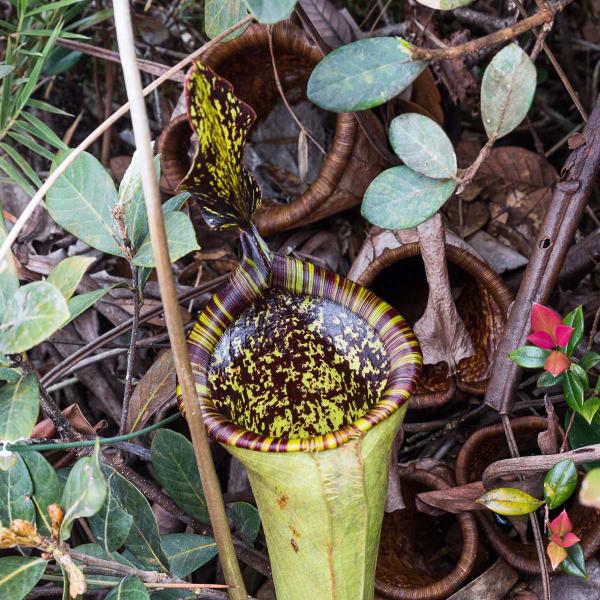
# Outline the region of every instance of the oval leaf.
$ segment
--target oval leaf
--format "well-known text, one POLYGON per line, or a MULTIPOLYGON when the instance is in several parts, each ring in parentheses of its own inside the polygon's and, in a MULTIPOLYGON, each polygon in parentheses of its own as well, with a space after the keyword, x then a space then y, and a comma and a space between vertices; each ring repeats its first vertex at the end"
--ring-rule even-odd
MULTIPOLYGON (((247 8, 243 0, 205 0, 205 31, 208 37, 212 39, 242 19, 247 15, 247 8)), ((224 39, 229 40, 240 35, 246 28, 241 28, 224 39)))
POLYGON ((553 466, 547 473, 544 479, 544 497, 547 504, 550 509, 556 508, 565 502, 571 496, 575 489, 577 484, 577 471, 573 460, 569 459, 560 462, 553 466))
POLYGON ((457 185, 453 180, 433 179, 419 174, 404 165, 386 170, 373 180, 366 191, 362 204, 361 213, 369 222, 380 227, 388 229, 405 229, 414 227, 425 221, 434 214, 446 201, 452 194, 457 185))
POLYGON ((61 498, 61 489, 59 481, 55 471, 48 461, 38 452, 34 452, 28 451, 21 454, 31 478, 33 486, 33 501, 36 509, 38 529, 45 535, 49 536, 51 532, 51 521, 47 510, 49 505, 60 502, 61 498))
POLYGON ((20 556, 8 556, 0 559, 0 597, 10 600, 21 600, 27 596, 40 579, 47 565, 47 561, 40 558, 36 558, 20 556))
POLYGON ((426 67, 427 63, 422 61, 413 61, 405 42, 399 38, 379 37, 357 41, 341 47, 328 54, 317 66, 312 73, 308 83, 307 94, 310 100, 325 110, 336 112, 350 112, 368 109, 383 104, 406 89, 426 67))
POLYGON ((497 139, 507 134, 519 125, 528 112, 534 96, 536 85, 536 69, 528 55, 513 42, 496 54, 484 72, 481 89, 481 111, 484 126, 489 139, 497 139))
POLYGON ((15 441, 23 438, 27 438, 31 435, 39 413, 39 390, 36 377, 32 373, 17 380, 13 383, 9 383, 0 388, 0 441, 15 441))
MULTIPOLYGON (((117 191, 111 177, 98 160, 89 153, 84 152, 80 155, 51 188, 46 197, 46 206, 53 219, 62 227, 90 246, 112 255, 123 256, 118 235, 111 212, 118 202, 117 191)), ((53 164, 54 168, 65 158, 65 154, 60 152, 53 164)))
POLYGON ((550 352, 542 348, 535 346, 523 346, 509 353, 509 358, 519 366, 525 368, 542 368, 550 352))
POLYGON ((567 557, 561 562, 560 566, 561 570, 569 575, 580 577, 588 580, 588 578, 583 551, 580 542, 566 549, 567 557))
POLYGON ((161 536, 161 541, 162 547, 169 561, 170 568, 170 572, 177 577, 183 578, 190 574, 215 557, 218 553, 215 540, 211 537, 184 533, 180 533, 161 536))
POLYGON ((77 518, 92 516, 100 510, 107 495, 107 484, 99 463, 99 445, 97 445, 93 455, 79 459, 72 468, 65 485, 61 505, 65 513, 60 530, 60 539, 64 540, 69 537, 73 523, 77 518))
POLYGON ((452 144, 441 127, 431 119, 416 113, 405 113, 393 119, 389 132, 390 143, 395 152, 409 168, 421 174, 432 178, 451 179, 457 175, 457 159, 452 144))
POLYGON ((122 510, 132 516, 131 527, 125 542, 126 547, 145 568, 156 570, 168 571, 168 561, 161 548, 158 526, 153 512, 148 502, 141 492, 126 479, 107 466, 103 469, 109 479, 112 496, 122 510))
POLYGON ((512 516, 525 515, 534 511, 538 508, 543 505, 543 501, 538 500, 526 493, 516 488, 498 488, 489 491, 475 501, 481 504, 490 510, 504 516, 512 516))
POLYGON ((68 301, 75 292, 78 285, 85 272, 94 261, 95 263, 95 258, 83 256, 72 256, 61 261, 50 273, 47 281, 53 285, 63 294, 64 298, 68 301))
POLYGON ((66 301, 60 291, 48 282, 39 281, 28 284, 17 290, 4 314, 0 327, 0 351, 9 354, 23 352, 29 349, 45 340, 62 326, 69 317, 69 312, 66 301))
POLYGON ((0 524, 5 527, 10 525, 14 519, 21 519, 34 522, 35 516, 35 509, 31 498, 33 493, 33 485, 28 471, 23 460, 20 456, 15 454, 16 463, 13 467, 5 471, 0 471, 0 524))
POLYGON ((161 429, 155 434, 151 447, 151 460, 155 470, 156 477, 169 496, 187 513, 201 521, 208 522, 208 513, 192 444, 185 436, 167 429, 161 429))
POLYGON ((260 517, 257 509, 251 504, 244 502, 237 502, 228 507, 228 513, 234 523, 239 536, 250 545, 254 543, 258 535, 260 528, 260 517))
MULTIPOLYGON (((184 213, 176 211, 167 213, 164 217, 164 223, 167 237, 169 256, 172 263, 192 251, 199 249, 194 228, 189 217, 184 213)), ((150 235, 148 235, 140 247, 133 260, 135 265, 143 267, 154 267, 155 263, 154 258, 150 235)))
POLYGON ((567 355, 571 356, 580 342, 584 332, 584 317, 582 307, 583 306, 579 305, 565 316, 563 320, 563 324, 570 326, 574 329, 565 349, 567 355))
POLYGON ((132 526, 133 518, 130 514, 126 512, 115 498, 111 484, 111 480, 115 475, 114 471, 107 476, 108 492, 107 497, 100 511, 89 519, 90 526, 98 542, 108 554, 124 545, 129 535, 132 526))
POLYGON ((250 10, 259 22, 268 24, 272 24, 285 19, 289 17, 295 6, 297 0, 245 0, 250 10))

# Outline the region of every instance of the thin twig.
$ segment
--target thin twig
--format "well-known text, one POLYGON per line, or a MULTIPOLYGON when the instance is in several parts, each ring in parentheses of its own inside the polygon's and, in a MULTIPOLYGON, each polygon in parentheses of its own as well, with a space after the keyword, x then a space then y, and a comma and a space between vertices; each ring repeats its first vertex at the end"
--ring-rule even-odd
MULTIPOLYGON (((35 210, 51 187, 73 163, 80 154, 84 151, 108 129, 130 110, 130 105, 127 103, 122 106, 92 132, 71 152, 67 156, 49 176, 28 203, 0 247, 0 263, 7 254, 10 248, 35 210)), ((218 43, 226 37, 252 20, 253 16, 249 15, 220 34, 182 60, 159 77, 145 88, 142 92, 145 97, 166 81, 170 79, 173 74, 180 71, 204 52, 218 43)))
POLYGON ((487 35, 456 46, 432 49, 426 48, 415 48, 411 50, 411 55, 414 60, 453 60, 489 47, 503 43, 520 35, 553 19, 555 15, 569 5, 574 0, 559 0, 556 2, 548 5, 534 14, 518 22, 514 25, 487 35))
POLYGON ((268 26, 268 39, 270 55, 273 69, 274 79, 280 96, 290 115, 301 131, 303 131, 307 137, 319 150, 326 157, 326 152, 324 149, 312 135, 304 126, 294 112, 285 95, 279 76, 276 64, 276 60, 274 50, 272 32, 272 26, 268 26))
POLYGON ((131 289, 133 293, 134 306, 133 307, 133 316, 130 343, 127 353, 127 362, 124 393, 119 430, 119 434, 124 434, 127 428, 127 423, 131 394, 132 380, 136 354, 136 347, 139 324, 140 309, 142 302, 142 295, 139 286, 138 267, 132 262, 130 262, 131 276, 131 289))
POLYGON ((156 270, 177 374, 204 493, 226 582, 235 588, 229 590, 230 600, 246 600, 247 595, 233 544, 219 482, 214 465, 206 431, 198 405, 195 383, 193 377, 168 249, 158 181, 153 166, 153 154, 150 131, 139 70, 137 64, 134 37, 130 11, 129 0, 115 0, 113 4, 118 43, 126 89, 131 108, 131 117, 136 148, 140 158, 143 188, 153 252, 156 260, 156 270))

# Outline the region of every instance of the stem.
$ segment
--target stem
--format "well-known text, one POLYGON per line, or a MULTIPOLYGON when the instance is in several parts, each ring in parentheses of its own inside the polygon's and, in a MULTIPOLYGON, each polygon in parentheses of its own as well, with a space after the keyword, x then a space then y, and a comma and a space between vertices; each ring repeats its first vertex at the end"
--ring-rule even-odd
POLYGON ((130 433, 107 438, 99 438, 61 443, 62 442, 50 443, 22 443, 6 444, 6 449, 15 452, 20 452, 35 451, 39 452, 44 451, 65 450, 90 446, 94 446, 97 439, 100 445, 105 445, 128 440, 143 436, 172 422, 181 416, 181 413, 176 413, 148 427, 130 433))
POLYGON ((235 553, 219 482, 213 462, 207 435, 198 405, 197 397, 179 305, 169 256, 158 183, 153 166, 153 156, 150 132, 142 88, 140 73, 137 66, 132 24, 128 0, 114 0, 113 4, 118 43, 126 89, 131 107, 131 116, 136 147, 140 157, 143 187, 153 251, 156 261, 156 268, 168 332, 171 341, 175 365, 205 497, 226 582, 235 588, 229 590, 230 600, 245 600, 247 596, 240 568, 235 553))
POLYGON ((140 307, 142 303, 141 291, 139 289, 138 267, 132 262, 130 262, 131 276, 131 286, 134 301, 132 326, 130 342, 129 348, 127 354, 127 363, 123 401, 119 430, 120 435, 124 434, 126 430, 131 396, 131 385, 136 354, 136 345, 138 333, 140 311, 140 307))
MULTIPOLYGON (((29 219, 48 191, 65 171, 72 165, 76 158, 103 134, 109 128, 130 110, 130 104, 126 103, 101 124, 80 143, 48 177, 26 206, 0 247, 0 263, 5 256, 29 219)), ((177 72, 181 70, 204 52, 218 43, 230 34, 251 21, 253 17, 249 15, 220 34, 182 60, 141 91, 144 96, 148 95, 177 72)))
POLYGON ((460 179, 460 183, 456 191, 457 194, 460 194, 472 180, 485 160, 486 160, 489 155, 496 140, 496 137, 491 137, 485 144, 480 151, 476 159, 468 168, 460 179))
POLYGON ((478 51, 510 40, 524 33, 553 19, 555 15, 569 5, 574 0, 559 0, 556 2, 548 5, 534 14, 518 22, 514 25, 459 45, 436 49, 422 48, 414 48, 411 53, 412 60, 453 60, 478 51))
POLYGON ((39 384, 40 398, 40 405, 45 416, 51 419, 61 439, 66 440, 74 440, 81 439, 81 435, 73 428, 71 424, 61 411, 43 385, 39 384))

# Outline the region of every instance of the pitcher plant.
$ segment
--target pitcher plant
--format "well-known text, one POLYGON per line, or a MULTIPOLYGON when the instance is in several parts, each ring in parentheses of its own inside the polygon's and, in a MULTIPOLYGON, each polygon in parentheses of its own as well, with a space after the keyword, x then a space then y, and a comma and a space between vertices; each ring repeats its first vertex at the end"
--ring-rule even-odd
POLYGON ((245 465, 264 528, 278 600, 335 599, 346 600, 373 599, 378 544, 385 503, 392 442, 398 432, 422 365, 418 342, 402 317, 388 304, 363 287, 308 262, 271 253, 251 221, 261 199, 259 185, 241 163, 247 134, 256 117, 252 109, 235 96, 232 86, 201 63, 196 63, 185 80, 189 121, 198 138, 196 154, 181 187, 190 191, 209 226, 216 229, 239 228, 243 252, 242 260, 229 279, 205 307, 188 339, 200 409, 210 436, 245 465))

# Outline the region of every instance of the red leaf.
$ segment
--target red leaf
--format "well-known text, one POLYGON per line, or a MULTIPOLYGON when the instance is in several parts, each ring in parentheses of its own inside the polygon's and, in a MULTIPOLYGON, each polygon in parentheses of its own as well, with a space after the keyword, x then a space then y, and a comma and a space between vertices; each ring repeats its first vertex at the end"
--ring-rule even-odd
POLYGON ((544 369, 549 372, 555 377, 561 373, 569 368, 570 364, 570 360, 563 352, 559 350, 555 350, 547 357, 544 363, 544 369))
POLYGON ((556 341, 558 346, 566 346, 568 343, 574 330, 574 328, 563 324, 557 327, 555 333, 556 341))
POLYGON ((572 532, 573 528, 572 522, 571 522, 566 510, 563 510, 556 518, 551 521, 549 527, 552 533, 557 535, 563 538, 568 533, 572 532))
POLYGON ((544 349, 551 349, 555 346, 554 340, 551 335, 543 331, 539 331, 531 334, 527 337, 527 341, 528 341, 537 346, 544 349))
POLYGON ((533 303, 531 314, 531 323, 533 331, 536 332, 540 331, 545 332, 555 339, 555 332, 558 327, 562 325, 562 319, 558 313, 547 307, 537 303, 533 303))

